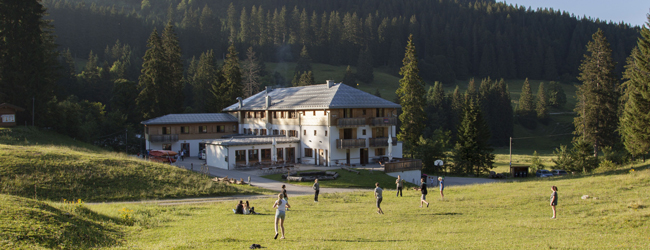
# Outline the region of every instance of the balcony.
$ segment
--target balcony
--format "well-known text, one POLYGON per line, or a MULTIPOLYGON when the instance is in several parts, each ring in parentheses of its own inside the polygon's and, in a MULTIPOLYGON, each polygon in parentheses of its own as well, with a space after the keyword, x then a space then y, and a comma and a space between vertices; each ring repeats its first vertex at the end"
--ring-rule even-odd
MULTIPOLYGON (((369 147, 387 147, 388 145, 388 138, 369 138, 369 147)), ((392 145, 395 146, 397 145, 397 139, 396 137, 392 137, 392 145)))
POLYGON ((366 139, 338 139, 337 141, 336 139, 337 149, 341 149, 360 148, 365 148, 366 146, 366 139))
POLYGON ((148 137, 147 139, 151 142, 163 142, 161 143, 170 142, 176 142, 179 140, 178 135, 179 134, 168 134, 164 135, 147 135, 148 137))
POLYGON ((374 118, 371 118, 371 125, 374 126, 396 126, 397 124, 397 118, 395 117, 378 117, 374 118))
POLYGON ((358 127, 365 126, 366 124, 366 118, 339 118, 337 122, 338 127, 358 127))

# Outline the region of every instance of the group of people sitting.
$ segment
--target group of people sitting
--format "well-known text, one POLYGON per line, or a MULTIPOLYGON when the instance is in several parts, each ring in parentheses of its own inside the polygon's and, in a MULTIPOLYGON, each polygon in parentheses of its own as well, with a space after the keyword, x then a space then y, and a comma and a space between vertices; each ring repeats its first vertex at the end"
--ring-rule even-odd
POLYGON ((250 206, 248 201, 247 201, 244 203, 241 199, 234 210, 233 208, 233 212, 236 214, 259 214, 254 211, 254 207, 252 207, 250 206))

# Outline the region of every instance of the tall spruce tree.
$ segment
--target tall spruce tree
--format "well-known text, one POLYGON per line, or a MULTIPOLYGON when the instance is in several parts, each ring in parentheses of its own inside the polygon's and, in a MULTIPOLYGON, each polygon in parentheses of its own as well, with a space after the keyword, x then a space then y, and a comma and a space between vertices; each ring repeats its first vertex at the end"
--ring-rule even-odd
POLYGON ((299 58, 296 64, 295 71, 294 75, 301 75, 306 72, 308 71, 312 71, 311 61, 311 57, 310 57, 308 52, 306 46, 304 45, 301 50, 299 58))
POLYGON ((578 101, 575 110, 578 114, 574 121, 576 139, 592 143, 594 156, 596 158, 600 145, 610 146, 614 146, 620 139, 616 131, 618 127, 618 107, 619 93, 618 82, 614 73, 615 63, 612 59, 610 46, 605 36, 603 31, 599 29, 592 37, 593 40, 588 43, 587 48, 587 53, 579 69, 581 74, 578 78, 582 83, 578 88, 576 94, 578 101))
POLYGON ((526 78, 522 88, 519 100, 516 111, 518 118, 519 123, 523 126, 530 129, 534 129, 536 126, 536 118, 534 98, 532 94, 532 90, 527 78, 526 78))
POLYGON ((426 126, 424 134, 425 138, 430 138, 433 134, 434 131, 439 129, 446 130, 452 130, 448 129, 449 107, 449 103, 444 91, 443 87, 441 82, 436 81, 433 87, 430 87, 427 93, 426 97, 426 101, 427 101, 425 110, 427 115, 427 119, 426 126))
POLYGON ((246 53, 246 60, 243 61, 242 66, 242 70, 243 88, 244 98, 248 97, 256 93, 260 90, 261 84, 260 78, 261 68, 260 64, 253 50, 253 47, 249 47, 246 53))
POLYGON ((190 80, 192 86, 194 99, 192 107, 195 112, 220 112, 220 110, 212 107, 218 102, 215 96, 210 93, 212 89, 219 86, 222 82, 220 78, 215 56, 213 50, 209 50, 201 54, 199 61, 195 63, 196 67, 193 71, 190 80))
POLYGON ((408 41, 402 67, 399 73, 404 78, 400 79, 400 86, 396 92, 402 106, 402 113, 399 117, 401 124, 401 128, 397 139, 404 142, 404 150, 407 155, 413 156, 415 152, 414 150, 418 144, 420 135, 422 134, 426 117, 424 110, 426 103, 424 83, 419 74, 418 61, 415 47, 413 43, 413 35, 410 35, 408 41))
POLYGON ((46 105, 53 97, 58 65, 56 47, 52 33, 52 26, 43 18, 46 14, 46 10, 39 0, 15 0, 13 1, 0 1, 0 101, 10 103, 25 108, 26 112, 17 112, 16 117, 17 124, 23 124, 28 121, 32 121, 32 112, 35 117, 36 125, 49 125, 50 121, 44 120, 47 110, 46 105))
POLYGON ((356 76, 359 80, 364 82, 365 83, 372 83, 374 79, 372 61, 373 63, 372 55, 369 48, 367 47, 359 53, 359 57, 357 63, 357 69, 356 76))
POLYGON ((224 64, 221 71, 223 81, 220 88, 213 88, 212 94, 220 100, 216 107, 218 111, 226 107, 236 102, 236 97, 243 97, 242 78, 238 56, 234 43, 231 43, 228 50, 224 64))
POLYGON ((168 75, 166 70, 164 50, 162 46, 162 41, 155 28, 148 39, 147 46, 148 48, 144 55, 141 73, 138 83, 138 88, 140 92, 136 100, 137 105, 140 110, 143 119, 149 119, 161 116, 165 114, 158 103, 167 101, 162 98, 158 93, 165 91, 163 83, 168 75))
POLYGON ((465 173, 475 173, 477 176, 493 168, 494 159, 493 150, 489 145, 490 132, 484 120, 477 98, 466 98, 464 104, 461 122, 458 128, 458 137, 453 152, 454 167, 456 172, 465 173))
POLYGON ((547 124, 549 118, 548 101, 548 97, 543 82, 541 82, 538 89, 537 96, 536 105, 536 109, 537 119, 541 122, 545 124, 547 124))
POLYGON ((624 84, 625 93, 623 110, 620 123, 620 130, 623 142, 628 152, 635 156, 647 154, 650 149, 650 132, 647 125, 650 124, 650 16, 648 16, 648 21, 644 27, 642 27, 637 45, 628 59, 624 76, 626 80, 624 84))
POLYGON ((560 108, 564 107, 567 101, 566 96, 562 87, 559 83, 555 81, 551 81, 548 86, 547 89, 548 97, 549 99, 548 104, 553 107, 560 108))
POLYGON ((357 84, 354 73, 352 71, 349 65, 348 65, 342 82, 345 84, 355 88, 357 88, 357 84))
POLYGON ((164 89, 163 93, 158 93, 163 96, 165 102, 160 103, 163 114, 172 113, 179 113, 183 111, 184 96, 183 91, 184 84, 183 79, 184 66, 183 65, 181 48, 171 20, 169 20, 162 34, 161 40, 164 51, 165 61, 164 61, 166 69, 165 72, 169 76, 166 76, 164 89))

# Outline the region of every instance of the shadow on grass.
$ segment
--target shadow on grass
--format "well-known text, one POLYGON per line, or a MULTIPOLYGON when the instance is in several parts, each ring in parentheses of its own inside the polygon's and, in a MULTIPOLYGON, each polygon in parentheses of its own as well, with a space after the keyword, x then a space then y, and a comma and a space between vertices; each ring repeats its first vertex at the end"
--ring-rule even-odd
POLYGON ((407 240, 382 240, 364 239, 358 238, 356 239, 324 239, 323 241, 345 242, 386 242, 402 242, 407 240))

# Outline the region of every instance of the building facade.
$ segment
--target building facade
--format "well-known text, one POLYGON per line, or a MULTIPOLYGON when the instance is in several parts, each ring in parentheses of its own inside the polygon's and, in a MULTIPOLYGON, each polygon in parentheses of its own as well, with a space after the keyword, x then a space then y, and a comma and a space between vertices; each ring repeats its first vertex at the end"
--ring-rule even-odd
POLYGON ((6 103, 2 103, 1 105, 0 103, 0 127, 12 127, 16 126, 16 120, 15 116, 16 112, 20 112, 25 110, 24 109, 20 107, 10 104, 6 103))
POLYGON ((247 136, 229 139, 207 140, 207 165, 230 169, 242 165, 250 165, 258 162, 273 161, 295 162, 325 166, 338 165, 361 165, 373 163, 383 156, 402 157, 402 143, 396 140, 397 110, 401 107, 394 103, 344 84, 327 81, 326 84, 287 88, 267 89, 244 100, 238 97, 238 102, 222 110, 236 119, 239 131, 247 136))
POLYGON ((170 114, 141 122, 144 126, 146 142, 146 148, 154 150, 167 150, 178 151, 183 150, 187 152, 189 156, 198 156, 205 147, 205 140, 219 139, 229 135, 239 134, 239 128, 237 118, 225 113, 205 113, 203 114, 170 114))

